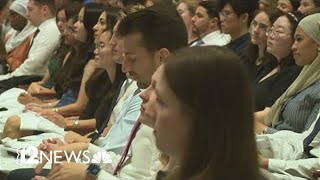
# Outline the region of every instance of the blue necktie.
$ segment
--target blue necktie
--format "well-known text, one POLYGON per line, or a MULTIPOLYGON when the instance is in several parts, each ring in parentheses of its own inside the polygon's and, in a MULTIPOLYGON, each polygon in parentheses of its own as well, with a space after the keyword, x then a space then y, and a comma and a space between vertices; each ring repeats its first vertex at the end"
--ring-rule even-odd
POLYGON ((200 46, 204 44, 204 41, 201 39, 200 39, 196 42, 195 46, 200 46))

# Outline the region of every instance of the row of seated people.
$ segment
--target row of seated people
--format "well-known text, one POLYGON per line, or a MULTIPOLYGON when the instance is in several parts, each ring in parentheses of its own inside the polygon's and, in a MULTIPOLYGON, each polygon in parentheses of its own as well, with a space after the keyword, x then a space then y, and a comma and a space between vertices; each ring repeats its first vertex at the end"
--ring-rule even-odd
MULTIPOLYGON (((316 31, 317 27, 303 27, 311 22, 316 25, 317 19, 320 16, 317 14, 308 16, 305 21, 299 22, 299 18, 293 13, 283 14, 279 13, 279 16, 276 18, 270 31, 268 29, 268 46, 267 51, 272 55, 279 61, 283 58, 287 58, 288 54, 284 55, 276 49, 285 45, 284 49, 288 52, 288 46, 289 48, 289 54, 292 45, 292 49, 295 53, 295 60, 298 65, 305 66, 301 74, 299 68, 294 67, 296 73, 292 76, 296 76, 291 80, 292 84, 289 88, 290 83, 288 83, 289 90, 284 89, 283 92, 286 91, 283 95, 279 94, 280 97, 277 102, 273 105, 272 105, 270 113, 268 107, 263 111, 255 114, 256 122, 256 133, 274 133, 281 130, 290 130, 298 133, 305 132, 304 134, 311 131, 316 126, 315 124, 317 117, 319 107, 317 107, 317 91, 316 85, 318 80, 316 67, 317 67, 316 58, 318 54, 318 45, 317 40, 318 36, 313 37, 313 32, 311 31, 316 31), (313 54, 313 56, 309 56, 301 55, 302 53, 300 49, 298 52, 298 49, 303 47, 298 46, 299 41, 298 39, 299 35, 305 38, 309 35, 310 39, 313 43, 305 45, 309 50, 306 54, 313 54), (294 101, 303 102, 304 106, 302 107, 294 101), (291 38, 292 44, 286 43, 291 40, 280 38, 291 38), (289 104, 290 100, 293 107, 289 108, 289 104), (294 39, 293 36, 295 30, 298 35, 294 35, 294 39), (279 53, 284 57, 277 57, 279 53), (296 120, 292 120, 292 117, 297 117, 296 120), (273 44, 277 47, 272 48, 273 44), (303 30, 299 32, 299 28, 303 30), (306 120, 302 123, 301 120, 306 120), (296 29, 297 25, 298 26, 297 31, 296 29), (308 34, 303 34, 302 32, 306 33, 308 34), (295 81, 295 79, 298 75, 298 77, 295 81), (294 111, 297 114, 293 114, 294 111), (271 128, 267 127, 271 125, 271 128), (308 98, 312 97, 311 100, 308 98), (284 115, 286 109, 287 111, 284 115), (309 103, 306 105, 304 104, 309 103)), ((61 116, 57 116, 57 113, 61 113, 62 115, 71 115, 67 113, 65 114, 62 113, 69 111, 62 109, 66 107, 52 107, 58 102, 51 102, 47 103, 42 103, 42 105, 38 105, 32 104, 27 105, 28 110, 35 111, 44 115, 49 119, 54 122, 64 127, 68 126, 68 128, 79 127, 82 123, 82 121, 72 120, 73 118, 66 120, 61 116), (43 108, 50 108, 49 109, 41 109, 43 108), (39 106, 43 107, 40 109, 39 106), (67 125, 69 122, 69 126, 67 125)), ((104 29, 109 29, 109 34, 103 30, 95 35, 100 39, 94 43, 98 44, 96 51, 96 55, 95 59, 98 65, 98 67, 101 60, 110 58, 111 54, 103 56, 102 49, 108 45, 109 43, 111 47, 113 42, 115 44, 115 34, 112 36, 110 30, 114 24, 109 26, 104 29), (111 38, 110 42, 107 41, 111 38)), ((26 128, 27 130, 29 125, 33 121, 27 120, 25 121, 15 116, 8 121, 4 130, 5 131, 4 135, 14 138, 21 136, 20 129, 26 128)), ((148 87, 148 83, 143 83, 141 77, 132 70, 129 69, 128 66, 130 66, 130 60, 135 60, 136 57, 132 57, 129 53, 124 59, 129 64, 123 64, 124 72, 126 68, 127 68, 131 78, 138 82, 138 87, 143 89, 148 87)), ((120 132, 116 129, 125 126, 123 125, 117 124, 117 126, 111 128, 109 134, 104 142, 103 146, 113 149, 111 141, 120 141, 118 136, 118 140, 115 135, 120 132)), ((72 133, 68 133, 69 137, 67 136, 65 137, 68 143, 76 142, 79 138, 81 142, 85 142, 87 143, 90 139, 72 133)), ((102 77, 101 75, 107 76, 107 79, 110 81, 109 77, 112 77, 110 70, 112 65, 109 61, 108 68, 104 71, 95 71, 91 77, 92 78, 102 77), (107 71, 107 75, 105 74, 107 71)), ((260 24, 258 15, 263 13, 267 14, 267 10, 258 13, 252 23, 252 31, 257 31, 257 29, 262 32, 264 27, 260 26, 265 24, 260 24)), ((278 73, 277 69, 278 70, 286 66, 281 67, 281 63, 275 65, 275 71, 271 66, 270 72, 264 72, 266 77, 262 77, 263 79, 267 79, 278 73)), ((90 94, 90 87, 86 85, 88 85, 90 81, 87 83, 85 83, 87 78, 82 78, 82 84, 84 83, 83 93, 90 94)), ((129 135, 130 131, 127 131, 127 135, 124 139, 120 138, 123 143, 121 147, 116 147, 115 149, 116 154, 121 154, 121 150, 125 144, 125 140, 129 135)), ((109 18, 112 12, 108 12, 108 8, 103 12, 106 14, 101 14, 99 21, 104 18, 105 20, 109 18)), ((85 15, 86 11, 90 6, 86 6, 79 14, 79 20, 82 17, 89 17, 85 15)), ((295 175, 302 177, 311 177, 310 172, 304 174, 300 172, 297 167, 298 174, 290 174, 295 175)), ((102 97, 98 97, 95 101, 94 99, 97 92, 94 92, 93 97, 89 98, 85 101, 90 102, 90 98, 94 104, 102 97)), ((136 114, 129 118, 132 122, 130 127, 132 127, 136 120, 137 114, 136 114)), ((81 37, 77 36, 77 33, 81 32, 79 25, 77 29, 76 27, 75 39, 81 40, 81 37)), ((76 67, 74 65, 70 67, 65 63, 62 69, 67 67, 72 68, 67 72, 72 74, 72 70, 76 67)), ((197 9, 205 8, 206 4, 204 3, 199 3, 199 7, 197 9)), ((113 113, 121 119, 123 115, 120 111, 120 113, 113 113)), ((109 97, 109 102, 106 104, 109 105, 111 101, 113 101, 114 97, 109 97)), ((94 105, 88 106, 90 104, 85 103, 88 108, 92 108, 92 106, 95 111, 94 105)), ((134 88, 134 92, 133 96, 137 97, 136 101, 138 101, 138 97, 134 88)), ((115 94, 115 89, 120 89, 121 85, 117 85, 119 86, 113 88, 115 94)), ((266 159, 260 156, 259 155, 261 161, 266 162, 266 159)), ((225 3, 227 4, 223 7, 227 6, 232 7, 232 3, 225 3)), ((130 30, 125 29, 123 33, 130 33, 130 30)), ((68 62, 72 62, 72 58, 70 61, 66 57, 64 61, 68 62)), ((97 85, 102 85, 101 82, 103 81, 96 81, 97 85)), ((93 24, 90 28, 84 28, 93 31, 93 24)), ((64 93, 68 94, 69 87, 65 87, 67 91, 64 93)), ((155 127, 152 124, 146 123, 148 126, 155 127)), ((291 159, 292 161, 303 157, 298 157, 293 157, 297 159, 291 159)), ((283 65, 290 65, 293 63, 292 62, 287 63, 283 65)), ((80 87, 79 94, 78 101, 80 97, 81 89, 80 87)), ((121 87, 125 87, 129 80, 121 87)), ((116 123, 119 121, 115 120, 115 122, 109 121, 111 123, 116 123)), ((97 130, 105 126, 101 126, 96 128, 97 130)), ((113 64, 114 68, 112 69, 117 69, 115 64, 113 64)), ((117 30, 118 26, 117 25, 113 28, 117 30)), ((274 136, 266 136, 271 139, 274 136)), ((139 110, 140 101, 137 106, 139 110)), ((284 158, 280 157, 274 156, 274 158, 284 158)), ((94 27, 98 28, 99 23, 94 27)), ((255 37, 253 35, 252 40, 254 41, 255 37)), ((117 72, 120 72, 120 68, 118 68, 117 72)), ((262 167, 269 167, 264 165, 263 163, 262 167)), ((81 54, 80 51, 75 54, 81 54)), ((101 11, 96 14, 100 15, 101 11)), ((247 24, 248 20, 243 24, 247 24)), ((29 96, 24 94, 21 96, 29 96)), ((143 118, 143 114, 139 117, 143 118)), ((81 23, 80 20, 76 23, 81 23)), ((84 27, 89 26, 84 24, 84 27)), ((257 84, 261 83, 258 80, 257 84)), ((86 67, 90 66, 88 63, 86 67)), ((83 67, 83 71, 85 71, 84 66, 83 67)), ((78 72, 79 71, 74 71, 74 73, 78 72)), ((300 145, 298 140, 297 144, 300 145)), ((226 15, 222 19, 227 17, 226 15)), ((86 40, 82 41, 86 43, 86 40)), ((232 40, 231 43, 235 43, 232 40)), ((115 50, 119 52, 119 49, 115 50)), ((32 130, 38 130, 37 128, 32 130)), ((316 163, 311 165, 317 165, 316 163)), ((65 35, 67 38, 68 34, 65 35)), ((104 66, 107 67, 106 63, 104 66)), ((121 84, 120 81, 119 79, 119 84, 121 84)), ((65 10, 67 13, 67 8, 65 10)), ((141 95, 143 100, 143 95, 141 95)), ((77 27, 77 24, 74 26, 77 27)), ((267 30, 267 27, 264 28, 267 30)), ((150 77, 148 78, 145 79, 150 79, 150 77)), ((266 68, 265 66, 262 68, 266 68)), ((91 114, 93 113, 91 110, 91 114)), ((264 80, 260 81, 263 82, 264 80)), ((287 170, 290 171, 291 169, 287 170)), ((269 21, 272 22, 272 20, 269 21)), ((282 83, 279 84, 282 85, 282 83)))

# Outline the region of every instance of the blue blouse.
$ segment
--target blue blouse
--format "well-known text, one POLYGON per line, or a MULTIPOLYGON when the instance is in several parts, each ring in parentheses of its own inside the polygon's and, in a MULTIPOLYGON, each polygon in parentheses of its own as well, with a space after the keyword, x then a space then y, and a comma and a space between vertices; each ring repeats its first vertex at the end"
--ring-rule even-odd
POLYGON ((316 119, 320 106, 320 80, 307 88, 301 91, 295 95, 287 99, 287 100, 282 107, 280 112, 279 121, 271 128, 267 128, 266 133, 271 134, 269 133, 274 133, 281 130, 288 130, 296 132, 301 133, 307 130, 316 119))

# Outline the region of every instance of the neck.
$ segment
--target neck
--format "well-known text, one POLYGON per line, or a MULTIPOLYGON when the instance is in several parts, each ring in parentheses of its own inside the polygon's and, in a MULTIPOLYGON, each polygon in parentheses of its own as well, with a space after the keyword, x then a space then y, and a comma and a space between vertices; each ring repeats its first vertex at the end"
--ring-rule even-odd
POLYGON ((236 31, 232 33, 230 33, 230 35, 233 41, 239 38, 245 34, 248 33, 248 28, 244 27, 243 27, 239 30, 241 31, 236 31))
POLYGON ((106 70, 112 83, 114 82, 116 74, 116 64, 114 63, 111 65, 109 65, 105 66, 105 70, 106 70))
POLYGON ((264 58, 265 56, 265 51, 266 45, 265 44, 263 45, 258 45, 259 52, 258 56, 259 60, 260 58, 264 58))

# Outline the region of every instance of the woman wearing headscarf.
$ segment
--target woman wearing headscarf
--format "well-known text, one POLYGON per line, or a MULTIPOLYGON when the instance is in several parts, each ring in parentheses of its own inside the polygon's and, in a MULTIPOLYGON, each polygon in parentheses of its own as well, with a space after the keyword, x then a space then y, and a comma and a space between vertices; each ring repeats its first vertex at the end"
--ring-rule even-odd
POLYGON ((320 35, 320 26, 318 22, 320 18, 320 13, 311 15, 302 20, 299 24, 295 34, 295 41, 292 48, 296 65, 305 66, 297 78, 279 99, 275 103, 270 109, 265 109, 263 114, 255 114, 256 118, 256 133, 273 133, 282 130, 288 130, 300 133, 307 130, 316 118, 320 105, 320 35))
MULTIPOLYGON (((312 125, 303 133, 295 133, 291 131, 282 131, 272 134, 257 136, 258 147, 261 154, 259 157, 259 162, 260 166, 273 172, 277 179, 316 179, 313 173, 320 168, 320 137, 319 130, 320 121, 319 106, 315 105, 316 108, 308 115, 314 117, 312 125), (264 143, 259 146, 259 142, 264 143), (271 151, 273 153, 265 153, 271 151)), ((288 90, 277 102, 275 107, 279 107, 291 96, 299 96, 299 91, 302 92, 309 88, 312 88, 316 91, 315 87, 319 89, 319 80, 320 74, 319 70, 320 64, 320 13, 308 16, 301 21, 295 33, 295 41, 292 47, 295 57, 294 55, 297 65, 306 64, 301 74, 288 90)), ((267 118, 265 119, 267 123, 273 120, 274 117, 281 116, 281 112, 279 112, 279 108, 272 108, 267 118)), ((302 107, 309 104, 305 103, 298 105, 302 107)))

